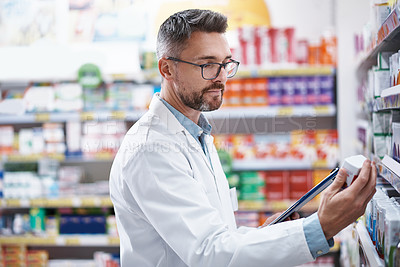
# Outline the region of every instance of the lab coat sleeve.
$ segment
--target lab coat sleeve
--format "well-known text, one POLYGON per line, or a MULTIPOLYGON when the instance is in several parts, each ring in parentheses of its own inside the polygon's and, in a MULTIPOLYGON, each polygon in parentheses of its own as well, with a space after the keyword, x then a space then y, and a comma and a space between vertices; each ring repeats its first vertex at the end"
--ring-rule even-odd
POLYGON ((146 218, 165 241, 188 266, 294 266, 314 260, 307 246, 303 230, 302 219, 253 230, 237 231, 229 230, 227 225, 223 222, 217 210, 212 207, 207 197, 208 193, 202 184, 193 178, 189 162, 185 154, 176 146, 172 146, 160 143, 147 143, 133 155, 123 168, 123 173, 130 192, 136 200, 146 218))

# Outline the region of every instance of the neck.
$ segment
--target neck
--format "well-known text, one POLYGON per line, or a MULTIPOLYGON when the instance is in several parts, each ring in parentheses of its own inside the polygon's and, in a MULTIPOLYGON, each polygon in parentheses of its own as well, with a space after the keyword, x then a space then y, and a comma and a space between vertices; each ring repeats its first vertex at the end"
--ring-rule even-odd
POLYGON ((175 92, 172 88, 168 88, 162 87, 162 89, 160 93, 160 97, 163 99, 188 118, 194 122, 196 124, 198 124, 198 122, 201 112, 197 110, 195 110, 183 104, 179 97, 177 96, 175 92))

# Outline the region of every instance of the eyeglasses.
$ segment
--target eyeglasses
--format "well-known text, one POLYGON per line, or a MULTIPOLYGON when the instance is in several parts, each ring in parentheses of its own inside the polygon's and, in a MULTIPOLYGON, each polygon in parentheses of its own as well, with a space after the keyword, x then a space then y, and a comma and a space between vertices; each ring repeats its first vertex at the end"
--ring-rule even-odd
POLYGON ((225 67, 224 68, 227 73, 227 78, 232 78, 237 72, 240 62, 231 59, 231 60, 225 63, 215 63, 197 64, 172 57, 167 57, 167 60, 173 60, 173 61, 185 63, 200 67, 201 67, 201 71, 203 79, 208 80, 212 80, 216 78, 220 73, 222 67, 225 67))

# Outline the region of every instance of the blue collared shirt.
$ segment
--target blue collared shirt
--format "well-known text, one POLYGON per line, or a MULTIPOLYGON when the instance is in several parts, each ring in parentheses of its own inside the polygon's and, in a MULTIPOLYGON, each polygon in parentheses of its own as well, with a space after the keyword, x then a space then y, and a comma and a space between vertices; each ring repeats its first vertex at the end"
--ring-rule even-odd
POLYGON ((212 127, 209 123, 206 117, 202 114, 200 114, 198 124, 196 124, 191 120, 184 115, 163 99, 160 96, 160 99, 169 110, 194 138, 200 145, 208 160, 212 168, 212 165, 208 149, 204 142, 205 135, 210 135, 211 133, 212 127))
MULTIPOLYGON (((317 213, 315 213, 310 216, 304 219, 303 223, 303 227, 306 239, 309 249, 311 253, 314 258, 321 256, 329 252, 330 247, 334 246, 334 242, 332 238, 327 241, 321 227, 317 213)), ((205 144, 204 139, 205 135, 210 135, 212 128, 207 119, 203 114, 200 115, 198 124, 196 124, 191 120, 184 115, 163 99, 160 96, 160 99, 171 112, 177 119, 195 139, 201 146, 211 165, 212 166, 210 157, 209 152, 205 144)))

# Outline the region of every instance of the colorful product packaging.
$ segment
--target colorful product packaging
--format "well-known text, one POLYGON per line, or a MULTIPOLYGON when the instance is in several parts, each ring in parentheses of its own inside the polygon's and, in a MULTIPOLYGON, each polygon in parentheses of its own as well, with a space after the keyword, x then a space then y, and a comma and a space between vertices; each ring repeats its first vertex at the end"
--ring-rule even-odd
POLYGON ((294 92, 293 101, 295 105, 303 105, 307 104, 307 78, 305 77, 295 77, 294 80, 294 92))
POLYGON ((330 104, 334 103, 334 78, 331 74, 326 76, 320 76, 319 79, 320 93, 318 103, 323 105, 330 104))
POLYGON ((268 102, 270 106, 282 105, 282 89, 283 83, 282 78, 275 77, 271 77, 268 81, 268 102))
POLYGON ((262 172, 265 182, 265 191, 266 199, 269 200, 282 200, 289 199, 289 172, 287 171, 264 171, 266 172, 262 172))
POLYGON ((294 103, 295 90, 295 86, 294 79, 290 77, 285 77, 287 78, 282 78, 282 105, 293 105, 294 103))
POLYGON ((307 170, 296 170, 294 171, 290 171, 290 175, 289 180, 290 184, 289 188, 290 196, 289 194, 290 199, 298 199, 304 195, 306 193, 312 188, 312 172, 307 170))

